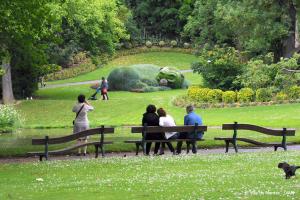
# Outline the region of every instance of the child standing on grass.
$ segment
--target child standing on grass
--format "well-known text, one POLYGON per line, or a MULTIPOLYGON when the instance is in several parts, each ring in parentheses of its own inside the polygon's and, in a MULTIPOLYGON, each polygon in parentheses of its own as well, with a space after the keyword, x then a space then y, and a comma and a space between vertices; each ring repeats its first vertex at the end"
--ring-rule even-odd
MULTIPOLYGON (((73 107, 72 111, 76 113, 76 116, 74 121, 73 132, 74 134, 85 130, 89 129, 89 123, 87 115, 87 112, 94 110, 94 108, 85 100, 85 96, 82 94, 81 93, 78 97, 78 103, 73 107)), ((77 142, 78 145, 85 143, 87 143, 88 136, 83 138, 79 138, 77 142)), ((82 147, 83 151, 83 155, 85 156, 86 154, 87 146, 82 147)), ((81 154, 81 148, 78 149, 78 154, 76 155, 80 155, 81 154)))

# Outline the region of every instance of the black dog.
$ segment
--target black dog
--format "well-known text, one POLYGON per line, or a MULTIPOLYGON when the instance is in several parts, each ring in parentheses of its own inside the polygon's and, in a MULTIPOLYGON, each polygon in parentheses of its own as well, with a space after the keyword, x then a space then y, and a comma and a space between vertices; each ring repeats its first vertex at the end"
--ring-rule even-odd
POLYGON ((295 176, 295 173, 298 168, 300 168, 300 166, 290 165, 288 163, 284 162, 282 163, 280 163, 278 164, 278 168, 282 168, 285 173, 286 177, 286 179, 288 179, 293 176, 295 176))

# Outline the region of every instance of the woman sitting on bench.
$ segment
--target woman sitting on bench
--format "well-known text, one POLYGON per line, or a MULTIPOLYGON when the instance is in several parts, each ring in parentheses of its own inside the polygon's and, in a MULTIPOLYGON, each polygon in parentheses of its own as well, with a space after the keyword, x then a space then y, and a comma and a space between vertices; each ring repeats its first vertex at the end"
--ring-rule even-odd
MULTIPOLYGON (((165 127, 172 126, 176 126, 175 122, 172 116, 166 114, 166 112, 163 108, 159 108, 157 111, 159 118, 159 125, 165 127)), ((170 139, 176 139, 179 135, 179 133, 175 132, 165 132, 164 137, 165 135, 165 139, 169 140, 170 139)), ((171 152, 174 153, 175 150, 170 142, 163 142, 160 151, 160 155, 164 154, 165 143, 166 144, 167 144, 171 152)))

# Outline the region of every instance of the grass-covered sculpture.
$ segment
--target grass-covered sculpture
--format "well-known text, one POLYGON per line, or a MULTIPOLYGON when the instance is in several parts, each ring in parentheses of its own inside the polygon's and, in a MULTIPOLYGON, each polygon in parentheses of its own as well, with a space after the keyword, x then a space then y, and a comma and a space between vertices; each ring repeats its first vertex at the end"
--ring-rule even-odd
POLYGON ((164 85, 173 89, 175 89, 182 88, 184 83, 184 77, 182 73, 176 69, 174 68, 166 67, 162 67, 164 68, 161 68, 156 78, 156 80, 161 84, 159 85, 164 85))
POLYGON ((163 90, 167 90, 173 88, 181 88, 184 81, 184 77, 178 70, 166 67, 162 68, 158 66, 149 64, 141 64, 137 65, 133 65, 128 67, 122 67, 114 69, 108 76, 109 88, 111 90, 133 91, 140 92, 147 92, 163 90))

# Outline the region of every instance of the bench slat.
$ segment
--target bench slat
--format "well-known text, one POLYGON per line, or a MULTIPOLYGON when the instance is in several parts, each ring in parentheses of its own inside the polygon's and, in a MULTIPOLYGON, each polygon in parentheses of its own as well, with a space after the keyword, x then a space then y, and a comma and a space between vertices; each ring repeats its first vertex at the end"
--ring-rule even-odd
MULTIPOLYGON (((283 129, 271 129, 263 127, 250 124, 236 124, 238 130, 250 130, 255 131, 269 135, 276 136, 283 136, 283 129)), ((235 124, 223 124, 222 126, 222 130, 234 130, 234 128, 235 124)), ((286 136, 295 136, 295 129, 286 129, 286 136)))
MULTIPOLYGON (((49 144, 58 144, 67 142, 75 140, 79 138, 85 137, 96 134, 100 134, 102 128, 93 128, 95 129, 90 129, 74 134, 68 135, 66 136, 53 138, 49 138, 48 143, 49 144)), ((45 139, 32 139, 32 145, 44 145, 45 143, 45 139)), ((103 129, 104 134, 109 134, 114 133, 114 128, 112 128, 108 127, 103 129)))
MULTIPOLYGON (((81 147, 92 145, 100 145, 100 142, 90 142, 86 143, 78 145, 73 145, 73 146, 62 149, 50 151, 48 151, 48 154, 53 155, 58 155, 63 154, 72 150, 77 149, 81 147)), ((43 155, 46 153, 44 152, 28 152, 28 155, 43 155)), ((111 141, 107 141, 103 142, 103 144, 113 144, 113 142, 111 141)))
MULTIPOLYGON (((149 126, 145 127, 145 131, 148 133, 153 133, 170 132, 192 132, 195 130, 195 126, 191 125, 187 126, 187 125, 185 126, 172 126, 168 127, 154 126, 149 126)), ((132 133, 141 133, 144 129, 144 127, 142 126, 138 126, 136 127, 132 127, 131 130, 132 133)), ((197 129, 197 131, 207 131, 207 126, 198 126, 197 129)))

